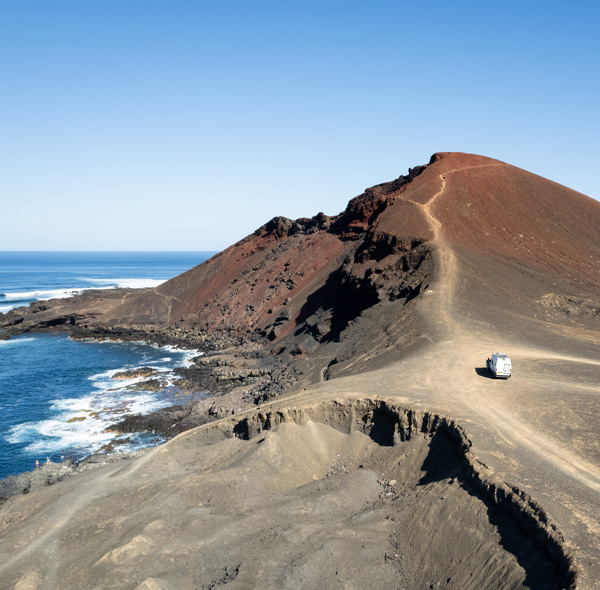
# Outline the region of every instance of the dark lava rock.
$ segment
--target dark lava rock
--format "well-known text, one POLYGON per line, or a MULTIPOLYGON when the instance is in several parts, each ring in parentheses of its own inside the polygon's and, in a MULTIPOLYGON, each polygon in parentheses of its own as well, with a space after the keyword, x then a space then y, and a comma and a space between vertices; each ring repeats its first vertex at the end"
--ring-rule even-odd
POLYGON ((155 375, 159 372, 158 370, 150 367, 143 367, 115 373, 112 377, 112 379, 117 380, 126 380, 136 378, 142 378, 149 377, 155 375))
POLYGON ((129 390, 142 391, 157 392, 162 391, 169 386, 168 382, 163 380, 157 379, 150 379, 128 386, 127 389, 129 390))

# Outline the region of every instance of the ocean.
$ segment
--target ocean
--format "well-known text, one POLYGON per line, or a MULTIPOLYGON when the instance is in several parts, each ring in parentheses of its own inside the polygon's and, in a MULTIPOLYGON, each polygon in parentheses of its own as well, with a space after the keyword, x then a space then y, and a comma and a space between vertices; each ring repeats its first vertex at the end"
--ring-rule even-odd
MULTIPOLYGON (((60 334, 25 334, 0 343, 0 478, 34 469, 37 461, 73 459, 78 460, 115 441, 117 451, 130 451, 162 442, 159 437, 144 433, 116 436, 109 428, 128 414, 147 413, 166 406, 190 400, 174 386, 172 370, 184 365, 201 352, 146 344, 102 341, 74 341, 60 334), (146 391, 138 386, 140 379, 116 380, 112 377, 120 371, 147 366, 155 368, 166 385, 162 391, 146 391)), ((214 252, 0 252, 0 314, 37 300, 68 296, 91 288, 152 287, 206 260, 214 252)))

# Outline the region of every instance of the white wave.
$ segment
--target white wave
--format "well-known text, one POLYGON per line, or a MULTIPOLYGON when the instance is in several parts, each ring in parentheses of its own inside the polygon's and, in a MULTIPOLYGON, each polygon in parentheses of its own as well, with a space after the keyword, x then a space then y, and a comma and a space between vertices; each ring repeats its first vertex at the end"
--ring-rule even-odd
MULTIPOLYGON (((205 353, 196 349, 185 348, 174 345, 160 345, 147 342, 143 340, 127 341, 107 339, 105 340, 95 340, 97 341, 104 342, 113 344, 117 343, 127 345, 132 345, 136 344, 142 346, 149 346, 155 349, 171 353, 180 354, 184 355, 183 360, 190 358, 190 359, 195 357, 204 355, 205 353)), ((156 363, 161 361, 152 361, 156 363)))
POLYGON ((157 399, 154 394, 139 392, 128 392, 121 388, 81 398, 74 398, 59 400, 54 400, 51 404, 51 408, 62 412, 61 418, 66 420, 90 416, 94 419, 106 417, 113 422, 123 415, 131 413, 142 413, 163 407, 166 401, 157 399))
POLYGON ((0 346, 5 346, 12 345, 34 341, 34 338, 12 338, 8 340, 0 340, 0 346))
MULTIPOLYGON (((170 369, 150 364, 143 364, 134 366, 130 365, 116 369, 112 369, 107 371, 90 376, 88 380, 92 381, 92 386, 105 392, 111 390, 117 389, 121 391, 126 389, 149 378, 149 377, 136 377, 125 379, 121 379, 115 380, 113 375, 124 372, 149 367, 156 370, 158 374, 150 376, 153 377, 159 375, 163 376, 172 373, 170 369)), ((107 399, 103 396, 103 400, 107 399)))
MULTIPOLYGON (((177 367, 186 366, 192 364, 192 359, 199 356, 203 356, 205 353, 196 349, 185 348, 174 345, 164 345, 150 344, 153 348, 175 354, 183 354, 182 358, 176 361, 175 366, 177 367)), ((153 361, 157 363, 162 361, 153 361)), ((140 344, 144 344, 142 341, 140 344)))
POLYGON ((177 345, 165 345, 163 346, 155 346, 158 348, 162 350, 181 353, 204 354, 198 352, 197 349, 191 349, 175 346, 177 345))
POLYGON ((91 396, 87 396, 79 398, 70 398, 58 400, 53 400, 51 403, 51 409, 61 410, 80 413, 81 412, 92 407, 95 398, 91 396))
POLYGON ((116 381, 111 378, 116 373, 127 369, 118 369, 116 370, 112 370, 88 377, 91 382, 93 387, 102 391, 107 391, 115 387, 116 381))
POLYGON ((96 452, 104 443, 119 437, 114 432, 110 432, 111 426, 128 415, 149 413, 169 404, 166 400, 157 400, 152 394, 138 393, 129 397, 123 397, 122 393, 117 392, 104 396, 91 396, 53 401, 51 407, 56 413, 54 417, 43 420, 24 423, 11 427, 6 440, 10 443, 25 443, 27 452, 34 453, 55 453, 67 449, 78 449, 87 453, 96 452))
POLYGON ((128 367, 121 367, 123 368, 112 369, 96 374, 90 376, 87 378, 91 381, 99 381, 103 380, 112 379, 112 376, 117 373, 123 371, 128 370, 128 367))
POLYGON ((205 354, 202 352, 198 353, 197 351, 193 351, 188 354, 186 354, 182 360, 177 363, 177 366, 181 366, 185 367, 189 366, 193 364, 193 359, 199 356, 203 356, 205 354))
POLYGON ((5 301, 14 301, 37 300, 44 300, 56 298, 66 298, 81 292, 85 290, 85 288, 67 288, 65 289, 43 290, 39 290, 23 292, 11 292, 1 294, 5 301))
POLYGON ((114 433, 104 432, 108 426, 107 422, 99 420, 89 420, 69 423, 55 418, 42 421, 20 425, 11 429, 13 431, 7 439, 11 443, 15 442, 28 443, 26 450, 31 453, 55 453, 67 448, 82 447, 86 448, 93 447, 99 448, 102 444, 114 438, 114 433))
POLYGON ((92 283, 102 285, 112 286, 122 288, 153 288, 165 282, 165 280, 152 279, 146 278, 118 278, 104 279, 86 278, 82 280, 92 283))
POLYGON ((167 345, 163 346, 155 346, 155 347, 169 352, 174 353, 182 354, 184 356, 176 362, 176 366, 183 366, 191 364, 193 358, 204 355, 205 353, 200 351, 197 349, 191 349, 178 347, 174 345, 167 345))
POLYGON ((83 421, 70 422, 57 419, 47 419, 37 423, 37 430, 41 436, 53 438, 60 438, 63 442, 63 446, 70 446, 78 443, 85 442, 92 438, 102 435, 111 435, 103 432, 108 424, 101 420, 94 420, 87 424, 83 421))
MULTIPOLYGON (((24 423, 13 427, 5 435, 8 442, 22 444, 27 452, 42 459, 47 455, 64 454, 68 456, 79 457, 96 452, 108 442, 129 437, 131 441, 118 449, 124 451, 156 444, 156 437, 141 434, 139 441, 129 434, 122 436, 110 431, 113 425, 132 414, 146 414, 173 404, 173 398, 163 392, 127 389, 147 378, 140 377, 124 380, 113 379, 116 373, 148 366, 158 370, 160 380, 166 381, 167 387, 176 383, 173 368, 189 362, 199 354, 198 350, 183 349, 176 346, 154 346, 162 352, 144 355, 133 363, 94 374, 88 377, 89 386, 80 392, 84 396, 64 399, 56 399, 50 402, 50 414, 46 419, 24 423)), ((0 345, 31 341, 36 338, 21 338, 16 340, 0 341, 0 345)), ((131 342, 123 346, 131 346, 131 342)))
MULTIPOLYGON (((107 285, 94 287, 76 287, 59 289, 45 290, 38 290, 22 292, 12 292, 0 293, 0 298, 3 302, 12 301, 18 302, 37 301, 67 298, 92 289, 109 289, 113 287, 127 285, 118 285, 109 280, 107 285)), ((21 303, 16 303, 12 305, 0 307, 0 312, 5 313, 23 304, 21 303)), ((139 287, 143 287, 147 285, 140 284, 139 287)), ((88 281, 93 279, 83 279, 88 281)), ((153 284, 147 286, 156 286, 153 284)))
POLYGON ((169 404, 166 400, 158 400, 151 394, 136 393, 136 397, 129 401, 124 415, 131 414, 146 414, 166 406, 169 404))
POLYGON ((32 436, 37 436, 39 431, 35 422, 29 422, 11 426, 9 429, 10 434, 4 438, 10 443, 22 443, 30 440, 32 436))

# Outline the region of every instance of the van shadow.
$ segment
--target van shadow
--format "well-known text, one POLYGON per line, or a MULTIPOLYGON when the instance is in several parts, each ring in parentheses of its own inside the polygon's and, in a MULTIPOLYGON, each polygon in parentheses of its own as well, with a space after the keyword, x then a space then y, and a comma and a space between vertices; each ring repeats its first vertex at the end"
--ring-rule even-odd
POLYGON ((475 370, 478 376, 489 379, 493 379, 492 375, 487 368, 488 367, 476 367, 475 370))

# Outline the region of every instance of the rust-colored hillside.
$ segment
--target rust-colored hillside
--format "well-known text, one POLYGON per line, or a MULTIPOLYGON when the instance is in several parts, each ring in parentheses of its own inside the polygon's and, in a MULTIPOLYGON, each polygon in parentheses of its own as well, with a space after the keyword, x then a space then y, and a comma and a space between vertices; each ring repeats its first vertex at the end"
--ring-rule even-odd
MULTIPOLYGON (((442 223, 442 232, 449 244, 507 259, 529 264, 543 272, 560 277, 570 283, 596 289, 600 288, 600 204, 595 200, 531 173, 495 160, 473 155, 453 153, 442 153, 433 155, 431 163, 406 194, 406 198, 425 204, 440 188, 445 177, 446 181, 444 192, 432 204, 432 212, 442 223)), ((401 218, 392 207, 384 224, 390 228, 399 223, 401 218)))
POLYGON ((132 300, 120 309, 121 320, 177 325, 206 330, 223 329, 241 334, 256 333, 279 339, 294 332, 309 333, 318 340, 334 339, 363 311, 380 302, 399 301, 402 305, 424 291, 434 278, 430 253, 433 237, 446 242, 449 246, 506 264, 514 264, 537 274, 546 282, 556 282, 559 295, 597 293, 600 288, 600 204, 593 200, 550 181, 507 164, 480 156, 457 153, 436 153, 427 166, 419 166, 397 180, 368 189, 350 202, 346 210, 335 218, 320 214, 311 219, 275 218, 243 240, 190 271, 132 300))
POLYGON ((405 300, 414 297, 426 286, 431 265, 428 261, 429 247, 424 243, 430 236, 427 226, 414 205, 392 231, 380 231, 379 222, 387 208, 403 204, 402 196, 426 168, 420 167, 392 182, 372 188, 351 201, 344 212, 332 218, 321 213, 311 219, 292 220, 281 217, 274 218, 251 235, 202 264, 129 302, 119 310, 121 319, 137 323, 150 322, 208 330, 222 329, 239 334, 257 334, 276 340, 299 330, 312 334, 316 340, 335 338, 358 314, 381 300, 405 300))

